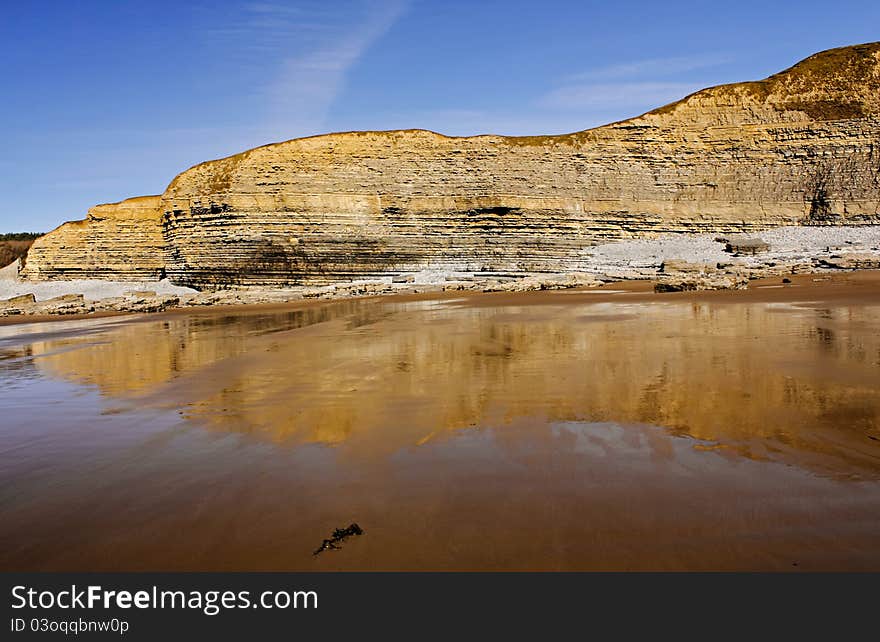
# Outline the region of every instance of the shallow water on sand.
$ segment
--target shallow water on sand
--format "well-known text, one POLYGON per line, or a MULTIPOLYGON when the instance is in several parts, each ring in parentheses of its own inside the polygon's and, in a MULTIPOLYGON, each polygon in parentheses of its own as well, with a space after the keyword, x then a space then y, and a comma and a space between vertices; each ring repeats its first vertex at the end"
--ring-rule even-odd
POLYGON ((548 297, 541 293, 448 300, 356 300, 272 310, 211 311, 1 327, 0 340, 0 570, 645 569, 880 569, 880 298, 824 303, 804 288, 804 302, 710 301, 676 298, 610 302, 587 296, 548 297), (358 522, 366 533, 315 557, 311 553, 333 529, 358 522))

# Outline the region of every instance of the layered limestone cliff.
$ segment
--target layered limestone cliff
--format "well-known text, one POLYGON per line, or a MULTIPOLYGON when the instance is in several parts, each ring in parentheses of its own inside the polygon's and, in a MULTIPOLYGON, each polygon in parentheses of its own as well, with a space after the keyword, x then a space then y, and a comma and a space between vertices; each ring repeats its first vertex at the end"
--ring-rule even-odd
POLYGON ((331 134, 273 144, 195 166, 176 177, 162 195, 94 208, 84 222, 65 224, 33 245, 25 271, 29 278, 168 276, 176 283, 198 287, 261 284, 321 284, 435 267, 466 271, 560 272, 582 268, 585 248, 596 242, 673 232, 732 232, 795 224, 880 223, 880 42, 822 52, 766 80, 711 88, 634 119, 568 135, 532 137, 483 136, 455 138, 421 130, 331 134))
POLYGON ((136 280, 160 279, 164 277, 164 241, 158 217, 161 196, 145 196, 128 199, 119 203, 98 205, 90 209, 85 220, 66 223, 38 240, 28 253, 23 275, 30 279, 77 278, 136 280))

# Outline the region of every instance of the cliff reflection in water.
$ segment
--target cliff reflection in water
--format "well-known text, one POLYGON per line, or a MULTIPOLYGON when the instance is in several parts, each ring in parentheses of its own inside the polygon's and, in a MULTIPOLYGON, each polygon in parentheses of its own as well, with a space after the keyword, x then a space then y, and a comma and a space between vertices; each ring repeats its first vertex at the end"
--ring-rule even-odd
POLYGON ((696 449, 717 449, 754 459, 781 460, 830 475, 876 479, 880 473, 880 306, 843 306, 832 309, 783 304, 667 303, 473 306, 461 301, 394 302, 369 300, 344 302, 284 312, 174 315, 158 320, 119 324, 97 335, 34 341, 28 348, 38 369, 52 376, 97 386, 115 404, 179 408, 184 416, 215 430, 247 433, 272 442, 317 442, 344 446, 352 456, 371 457, 426 443, 474 426, 502 427, 518 420, 640 423, 662 425, 677 435, 694 437, 696 449))

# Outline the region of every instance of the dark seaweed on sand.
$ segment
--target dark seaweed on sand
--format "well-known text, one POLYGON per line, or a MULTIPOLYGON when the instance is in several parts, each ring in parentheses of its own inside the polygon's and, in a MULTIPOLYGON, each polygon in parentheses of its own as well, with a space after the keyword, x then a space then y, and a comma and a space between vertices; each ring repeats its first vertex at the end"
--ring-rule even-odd
POLYGON ((320 547, 314 551, 313 555, 317 555, 326 550, 336 550, 341 549, 340 543, 351 535, 362 535, 364 531, 358 524, 354 523, 345 528, 338 528, 333 531, 332 537, 328 539, 324 539, 320 547))

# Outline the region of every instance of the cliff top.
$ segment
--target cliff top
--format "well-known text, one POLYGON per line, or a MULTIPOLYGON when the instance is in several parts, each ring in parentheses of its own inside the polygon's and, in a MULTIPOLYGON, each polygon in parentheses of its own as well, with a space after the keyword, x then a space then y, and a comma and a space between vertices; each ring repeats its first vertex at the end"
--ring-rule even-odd
POLYGON ((745 101, 768 104, 778 111, 801 111, 814 120, 837 120, 863 117, 880 113, 880 42, 875 42, 832 49, 817 53, 763 80, 710 87, 648 113, 653 114, 673 113, 680 107, 700 98, 725 95, 738 95, 745 101))
MULTIPOLYGON (((715 86, 701 90, 682 99, 633 118, 582 131, 559 135, 517 136, 484 135, 456 137, 422 129, 375 131, 357 131, 330 133, 267 144, 226 157, 197 164, 173 178, 165 193, 173 194, 189 176, 216 192, 227 188, 239 165, 254 154, 274 150, 300 151, 337 143, 342 145, 368 143, 370 139, 394 139, 398 142, 421 141, 441 143, 454 141, 509 145, 513 146, 576 145, 615 136, 615 131, 634 127, 701 128, 719 124, 733 126, 757 123, 838 120, 880 115, 880 41, 827 50, 813 55, 787 69, 762 80, 715 86)), ((122 207, 136 209, 145 203, 130 200, 121 202, 122 207)))

